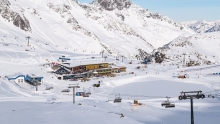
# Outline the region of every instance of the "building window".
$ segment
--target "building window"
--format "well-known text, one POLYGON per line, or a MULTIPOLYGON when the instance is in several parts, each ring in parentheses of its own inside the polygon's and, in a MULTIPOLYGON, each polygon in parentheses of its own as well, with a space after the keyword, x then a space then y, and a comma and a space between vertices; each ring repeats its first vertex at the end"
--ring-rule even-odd
POLYGON ((21 83, 23 83, 23 79, 21 79, 21 83))
POLYGON ((18 83, 20 83, 20 79, 18 79, 18 83))

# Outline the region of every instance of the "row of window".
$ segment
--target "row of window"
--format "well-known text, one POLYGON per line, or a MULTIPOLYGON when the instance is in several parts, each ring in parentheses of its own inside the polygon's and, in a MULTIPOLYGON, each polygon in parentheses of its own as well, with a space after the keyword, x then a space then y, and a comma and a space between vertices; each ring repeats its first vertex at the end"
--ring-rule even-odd
POLYGON ((23 83, 25 81, 22 79, 18 79, 18 83, 23 83))

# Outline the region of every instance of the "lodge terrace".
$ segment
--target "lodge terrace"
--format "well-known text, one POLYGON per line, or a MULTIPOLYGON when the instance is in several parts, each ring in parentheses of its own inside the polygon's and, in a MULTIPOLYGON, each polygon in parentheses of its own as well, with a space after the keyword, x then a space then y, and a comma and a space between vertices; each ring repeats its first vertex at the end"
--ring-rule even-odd
POLYGON ((54 73, 55 73, 58 79, 63 80, 77 80, 77 78, 88 78, 94 76, 109 76, 115 74, 113 73, 117 73, 126 72, 126 67, 122 67, 114 66, 114 63, 108 62, 99 62, 95 61, 97 62, 92 62, 74 63, 58 63, 58 65, 56 65, 56 68, 51 67, 54 69, 54 73))

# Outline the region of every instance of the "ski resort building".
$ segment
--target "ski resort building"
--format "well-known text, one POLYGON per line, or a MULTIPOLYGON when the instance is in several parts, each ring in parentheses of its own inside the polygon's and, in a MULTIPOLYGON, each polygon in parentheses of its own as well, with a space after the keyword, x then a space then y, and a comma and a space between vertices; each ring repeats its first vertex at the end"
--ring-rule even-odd
POLYGON ((19 74, 14 74, 16 75, 6 76, 6 77, 9 81, 13 81, 17 83, 24 83, 25 79, 25 75, 19 74))
POLYGON ((30 83, 30 84, 35 86, 36 85, 41 85, 43 82, 43 77, 37 76, 33 74, 28 74, 27 76, 26 74, 25 81, 29 83, 30 83))
POLYGON ((58 64, 62 67, 64 67, 70 70, 71 70, 72 73, 75 74, 87 72, 93 70, 97 70, 101 69, 106 70, 111 67, 112 64, 113 66, 113 63, 103 62, 88 62, 86 63, 66 63, 58 64))
POLYGON ((59 58, 58 61, 61 62, 59 61, 63 62, 67 62, 67 61, 72 59, 68 58, 65 58, 67 57, 63 56, 59 58))
POLYGON ((58 74, 59 75, 63 75, 72 73, 71 72, 71 70, 64 67, 59 67, 59 69, 58 67, 54 73, 58 74))
POLYGON ((76 63, 60 63, 57 65, 61 67, 59 68, 53 68, 56 69, 54 72, 59 80, 76 80, 79 78, 87 78, 92 76, 96 76, 109 75, 113 73, 127 72, 126 71, 126 67, 121 67, 113 66, 114 64, 115 63, 107 62, 98 61, 100 62, 95 61, 97 62, 76 63))

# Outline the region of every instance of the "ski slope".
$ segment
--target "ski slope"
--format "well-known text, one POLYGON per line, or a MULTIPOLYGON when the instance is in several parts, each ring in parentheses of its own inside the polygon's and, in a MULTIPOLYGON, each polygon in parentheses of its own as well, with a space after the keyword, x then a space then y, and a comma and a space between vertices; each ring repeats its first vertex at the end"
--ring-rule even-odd
POLYGON ((138 66, 142 66, 138 60, 132 60, 134 64, 128 64, 131 60, 128 59, 123 62, 115 60, 114 56, 109 56, 106 61, 114 61, 116 65, 128 67, 127 73, 121 73, 114 77, 109 78, 93 79, 88 82, 84 82, 78 81, 74 82, 70 81, 63 81, 57 80, 53 74, 46 73, 51 68, 44 66, 38 66, 47 62, 46 59, 50 61, 56 61, 56 59, 62 55, 64 55, 74 59, 80 56, 82 61, 87 61, 87 58, 96 57, 101 57, 100 54, 77 55, 70 52, 54 52, 53 54, 49 54, 46 52, 16 52, 2 51, 6 54, 1 54, 1 62, 0 66, 1 70, 6 70, 0 72, 1 78, 0 99, 0 103, 3 109, 0 110, 0 118, 1 122, 10 124, 17 123, 81 123, 85 124, 90 123, 95 123, 99 124, 106 123, 126 124, 133 123, 137 124, 141 123, 160 124, 160 123, 183 124, 190 122, 190 100, 180 101, 179 102, 178 97, 181 91, 201 90, 208 95, 211 90, 216 99, 209 98, 194 100, 194 105, 195 123, 206 124, 211 121, 214 124, 218 124, 220 120, 219 116, 220 114, 219 94, 220 86, 219 77, 205 77, 204 74, 211 72, 218 72, 219 67, 213 68, 208 68, 205 65, 203 70, 202 67, 181 68, 177 68, 174 66, 159 64, 153 64, 147 65, 147 68, 135 69, 138 66), (34 89, 25 89, 21 88, 14 83, 7 80, 3 77, 15 73, 21 73, 25 74, 34 73, 34 74, 44 76, 44 85, 51 86, 55 88, 48 91, 42 90, 38 91, 34 91, 34 89), (77 84, 81 87, 75 91, 78 92, 87 91, 91 90, 92 94, 89 98, 76 97, 76 104, 72 104, 72 89, 70 93, 61 93, 61 90, 67 88, 69 84, 77 84), (176 104, 176 108, 167 108, 161 107, 161 103, 166 100, 166 96, 172 97, 170 100, 176 104), (173 78, 172 75, 182 74, 182 71, 188 69, 192 71, 185 71, 189 75, 189 79, 181 79, 173 78), (147 105, 143 107, 136 107, 130 106, 134 99, 138 99, 138 101, 147 105), (113 103, 112 101, 115 97, 115 95, 121 93, 122 103, 113 103), (102 82, 100 88, 93 88, 92 84, 97 83, 100 79, 102 82), (120 118, 121 112, 126 117, 120 118), (136 74, 128 74, 133 71, 136 74), (41 62, 39 58, 42 58, 41 62))

